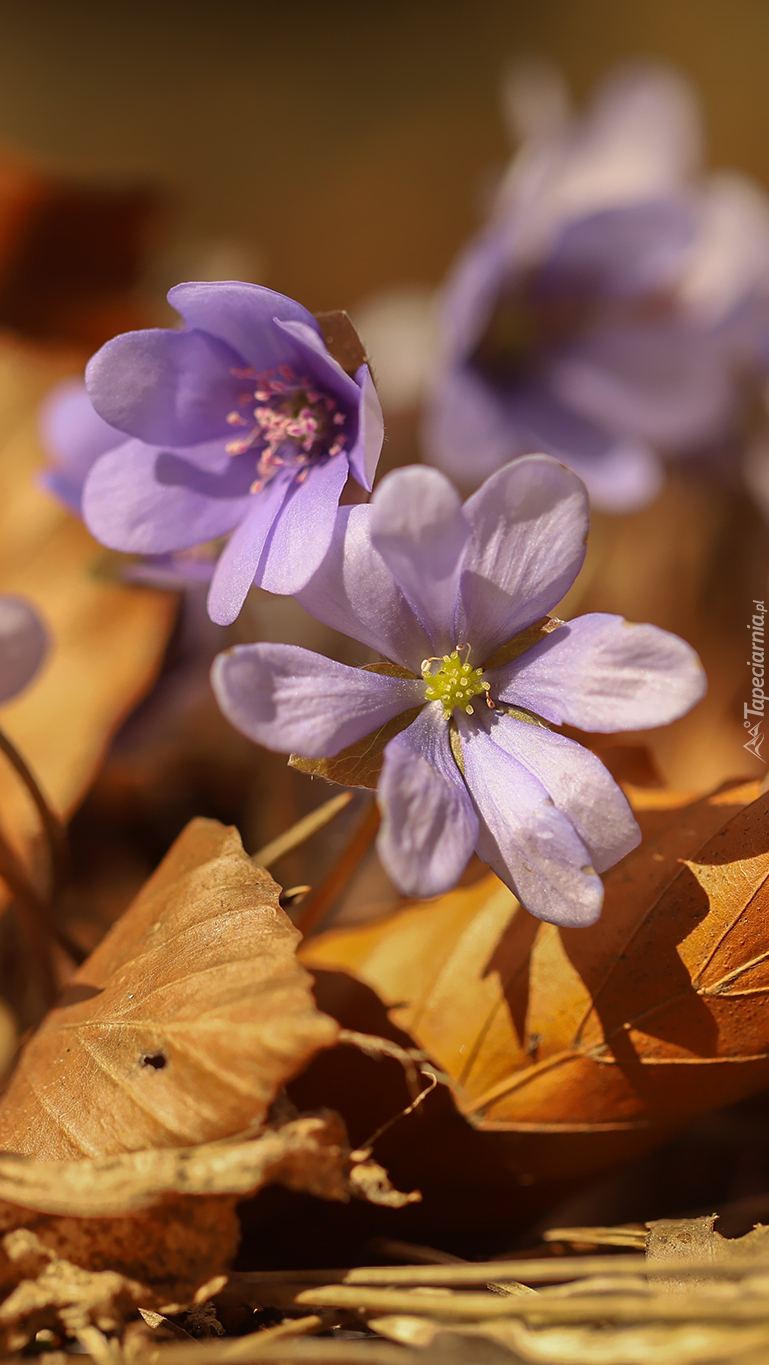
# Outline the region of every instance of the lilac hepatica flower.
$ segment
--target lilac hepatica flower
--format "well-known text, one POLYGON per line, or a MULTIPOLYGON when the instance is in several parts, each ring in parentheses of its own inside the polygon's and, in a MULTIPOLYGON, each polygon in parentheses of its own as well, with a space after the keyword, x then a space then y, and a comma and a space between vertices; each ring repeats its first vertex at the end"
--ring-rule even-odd
POLYGON ((167 296, 185 320, 184 330, 157 329, 124 334, 107 343, 90 361, 86 379, 93 406, 102 418, 130 439, 97 460, 86 480, 83 501, 85 521, 96 536, 110 548, 144 554, 172 553, 230 534, 213 576, 209 598, 210 615, 220 625, 234 621, 253 582, 275 593, 296 593, 314 573, 330 545, 339 498, 349 475, 370 490, 383 439, 381 412, 367 365, 350 375, 329 354, 316 319, 299 304, 270 290, 245 282, 179 284, 167 296))
POLYGON ((1 594, 0 599, 0 704, 5 704, 23 691, 41 667, 49 648, 49 636, 46 628, 32 605, 25 598, 11 594, 1 594))
POLYGON ((739 427, 741 386, 759 370, 761 343, 769 321, 769 213, 762 192, 734 175, 695 180, 699 152, 698 112, 689 88, 670 71, 643 67, 611 77, 582 118, 568 119, 561 102, 541 98, 541 117, 529 121, 523 145, 503 183, 489 224, 462 255, 447 285, 443 303, 442 350, 424 429, 429 459, 465 486, 475 486, 494 469, 531 449, 548 450, 583 476, 595 504, 616 512, 649 502, 662 483, 661 455, 689 455, 728 439, 739 427))
POLYGON ((452 887, 474 849, 537 917, 561 924, 588 925, 600 914, 603 891, 599 875, 637 844, 641 835, 623 794, 595 755, 551 727, 567 724, 591 731, 640 729, 669 722, 687 711, 704 693, 704 675, 696 655, 684 641, 651 625, 630 625, 618 616, 592 613, 567 624, 543 620, 572 584, 584 558, 588 513, 586 490, 577 476, 546 455, 524 457, 495 473, 464 505, 440 472, 417 466, 390 473, 368 505, 340 509, 331 551, 298 599, 314 616, 380 652, 388 663, 357 670, 297 647, 264 643, 239 646, 217 658, 212 675, 217 699, 231 722, 259 744, 331 761, 313 769, 331 776, 341 760, 371 755, 386 739, 377 794, 383 817, 378 846, 385 868, 405 893, 429 897, 452 887))
MULTIPOLYGON (((39 426, 41 441, 52 462, 40 477, 40 484, 77 516, 81 516, 84 485, 87 477, 99 457, 124 443, 124 434, 103 421, 93 408, 84 381, 68 379, 53 387, 41 406, 39 426)), ((121 580, 168 590, 196 588, 210 581, 215 563, 210 546, 200 546, 195 551, 178 554, 148 555, 122 565, 120 574, 121 580)))

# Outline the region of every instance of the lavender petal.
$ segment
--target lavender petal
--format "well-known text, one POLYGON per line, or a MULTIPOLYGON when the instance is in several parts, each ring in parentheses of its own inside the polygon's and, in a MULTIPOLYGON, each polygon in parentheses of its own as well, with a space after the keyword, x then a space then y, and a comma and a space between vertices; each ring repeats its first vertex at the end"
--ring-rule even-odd
POLYGON ((50 645, 49 633, 31 603, 24 598, 11 594, 1 594, 0 599, 0 704, 4 704, 20 693, 29 683, 41 667, 50 645))
POLYGON ((371 543, 370 530, 371 507, 358 505, 339 509, 328 554, 304 589, 296 594, 297 600, 312 615, 332 628, 350 636, 382 654, 388 659, 419 675, 421 661, 431 652, 431 642, 409 606, 381 557, 371 543))
POLYGON ((237 618, 250 588, 253 584, 262 554, 273 526, 279 516, 290 487, 290 474, 275 475, 260 493, 251 495, 251 505, 221 554, 212 578, 208 599, 208 609, 212 620, 220 625, 229 625, 237 618))
POLYGON ((478 854, 536 917, 559 925, 578 926, 590 925, 600 916, 604 889, 590 862, 590 854, 569 820, 558 810, 542 783, 521 763, 494 743, 477 718, 458 713, 457 722, 461 739, 466 782, 479 817, 478 854))
POLYGON ((500 645, 547 613, 558 603, 575 579, 584 559, 589 507, 584 485, 572 472, 547 456, 533 455, 516 460, 491 477, 465 504, 464 510, 472 529, 463 564, 455 625, 455 639, 471 641, 473 662, 480 664, 500 645))
POLYGON ((352 474, 364 489, 371 490, 384 439, 384 423, 380 401, 368 365, 362 365, 356 373, 356 383, 360 391, 358 411, 358 437, 349 452, 349 461, 352 474))
POLYGON ((376 845, 384 866, 404 894, 423 897, 439 895, 454 886, 472 853, 478 834, 478 819, 450 748, 448 726, 439 703, 425 706, 415 721, 385 746, 383 768, 378 787, 378 801, 384 817, 376 845))
POLYGON ((98 458, 86 480, 83 492, 83 516, 90 530, 105 546, 126 552, 155 554, 190 548, 232 531, 249 505, 248 487, 253 475, 253 462, 236 461, 227 456, 221 441, 171 452, 139 441, 128 441, 98 458))
POLYGON ((292 299, 259 285, 235 281, 217 282, 190 282, 177 285, 168 293, 168 301, 181 315, 187 327, 199 329, 223 341, 237 353, 245 364, 261 372, 292 361, 296 347, 274 325, 274 318, 303 323, 320 336, 320 327, 309 311, 292 299))
POLYGON ((275 594, 291 595, 303 588, 321 563, 331 543, 339 500, 348 476, 347 456, 340 454, 323 464, 310 468, 307 479, 299 485, 295 479, 289 486, 285 501, 274 523, 256 570, 255 580, 258 585, 275 594))
POLYGON ((454 635, 453 619, 462 558, 471 531, 458 495, 446 478, 436 470, 417 465, 391 472, 376 489, 371 504, 371 536, 372 542, 431 640, 432 648, 440 654, 450 651, 458 642, 454 635))
POLYGON ((352 668, 293 645, 261 643, 237 646, 216 658, 212 671, 212 684, 220 707, 232 724, 254 741, 278 752, 296 751, 311 757, 331 757, 424 699, 422 684, 352 668))
POLYGON ((653 625, 630 623, 615 615, 596 613, 582 616, 553 632, 510 664, 487 674, 493 698, 529 709, 556 725, 570 724, 589 732, 608 732, 651 728, 669 723, 687 712, 704 694, 708 683, 695 651, 682 639, 653 625))
POLYGON ((201 331, 171 331, 163 328, 121 334, 105 344, 92 358, 86 369, 87 389, 94 408, 104 421, 126 434, 152 444, 178 446, 198 445, 228 435, 227 415, 235 407, 244 382, 231 372, 243 364, 238 354, 220 340, 201 331))
POLYGON ((626 797, 597 756, 576 742, 540 726, 524 722, 498 712, 491 712, 481 722, 494 743, 519 762, 540 781, 558 809, 570 822, 589 851, 592 864, 599 874, 612 866, 640 842, 641 833, 626 797))

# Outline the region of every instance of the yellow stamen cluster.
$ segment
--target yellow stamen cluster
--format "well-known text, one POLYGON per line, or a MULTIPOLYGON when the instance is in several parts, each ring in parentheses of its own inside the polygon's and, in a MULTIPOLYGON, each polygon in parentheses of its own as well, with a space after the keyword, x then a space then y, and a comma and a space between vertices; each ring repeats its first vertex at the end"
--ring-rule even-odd
POLYGON ((429 701, 438 700, 442 702, 446 719, 450 718, 455 708, 461 708, 471 715, 473 711, 471 702, 474 697, 489 691, 489 683, 482 680, 482 669, 478 668, 472 669, 468 662, 462 662, 458 649, 440 659, 427 659, 422 664, 421 671, 426 684, 426 696, 429 701), (441 664, 436 672, 432 672, 432 666, 435 662, 441 664))

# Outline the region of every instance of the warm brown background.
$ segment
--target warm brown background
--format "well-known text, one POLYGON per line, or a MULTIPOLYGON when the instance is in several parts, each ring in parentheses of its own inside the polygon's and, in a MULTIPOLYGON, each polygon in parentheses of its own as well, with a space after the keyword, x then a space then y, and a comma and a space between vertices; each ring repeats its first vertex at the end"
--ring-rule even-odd
POLYGON ((705 103, 712 162, 744 168, 769 184, 769 3, 765 0, 390 0, 250 0, 0 0, 0 138, 81 173, 150 176, 176 189, 177 231, 189 239, 233 238, 254 252, 253 275, 316 308, 347 306, 388 284, 435 282, 478 217, 484 185, 508 152, 497 104, 500 72, 508 61, 527 54, 547 55, 562 64, 580 98, 612 63, 633 56, 657 56, 676 63, 696 82, 705 103))

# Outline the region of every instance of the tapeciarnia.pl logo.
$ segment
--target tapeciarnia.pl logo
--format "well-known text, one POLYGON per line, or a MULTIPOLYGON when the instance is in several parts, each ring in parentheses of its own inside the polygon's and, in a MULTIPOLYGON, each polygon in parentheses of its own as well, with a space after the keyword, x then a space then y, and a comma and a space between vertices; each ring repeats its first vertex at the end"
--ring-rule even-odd
POLYGON ((746 628, 751 632, 752 650, 748 665, 751 670, 751 701, 744 703, 744 727, 749 733, 749 738, 743 747, 762 761, 767 762, 760 751, 765 736, 762 732, 767 697, 764 691, 765 671, 765 648, 764 625, 766 609, 763 601, 753 600, 754 613, 746 628))

